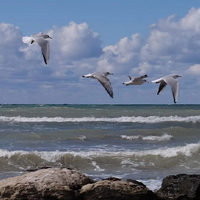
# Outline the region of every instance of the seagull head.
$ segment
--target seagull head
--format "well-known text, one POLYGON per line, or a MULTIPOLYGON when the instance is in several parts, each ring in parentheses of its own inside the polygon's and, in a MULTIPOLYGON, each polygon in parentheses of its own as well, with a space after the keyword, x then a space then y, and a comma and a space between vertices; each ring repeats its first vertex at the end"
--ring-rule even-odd
POLYGON ((48 38, 52 39, 53 38, 48 35, 44 35, 43 36, 46 40, 48 38))
POLYGON ((173 75, 173 78, 176 79, 183 76, 178 75, 173 75))
POLYGON ((106 76, 111 75, 113 75, 113 73, 107 72, 105 72, 105 74, 106 76))

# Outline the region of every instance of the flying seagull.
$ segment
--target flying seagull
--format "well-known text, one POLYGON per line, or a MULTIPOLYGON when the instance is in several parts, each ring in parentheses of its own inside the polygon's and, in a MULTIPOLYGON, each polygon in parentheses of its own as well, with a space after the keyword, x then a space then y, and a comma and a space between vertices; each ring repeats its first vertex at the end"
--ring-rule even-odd
POLYGON ((151 82, 156 83, 160 83, 159 89, 158 90, 157 94, 158 96, 160 92, 165 88, 167 84, 170 85, 173 96, 174 102, 175 103, 177 102, 179 93, 179 83, 177 79, 177 78, 181 77, 181 76, 174 74, 170 75, 168 75, 160 78, 153 81, 151 82))
POLYGON ((145 76, 135 77, 128 76, 130 80, 130 81, 122 83, 125 84, 126 86, 131 85, 140 85, 146 82, 148 82, 143 78, 149 77, 147 75, 143 75, 145 76))
POLYGON ((35 42, 41 47, 41 51, 44 59, 45 64, 47 65, 48 59, 49 61, 50 54, 50 50, 48 38, 53 39, 48 35, 44 34, 40 32, 41 33, 38 33, 31 35, 31 37, 28 36, 22 37, 22 41, 25 43, 29 43, 31 44, 35 42))
POLYGON ((113 98, 113 91, 110 80, 106 77, 109 75, 113 75, 113 73, 107 72, 96 72, 89 74, 81 76, 85 78, 90 78, 97 79, 102 85, 108 93, 110 96, 111 97, 113 98))

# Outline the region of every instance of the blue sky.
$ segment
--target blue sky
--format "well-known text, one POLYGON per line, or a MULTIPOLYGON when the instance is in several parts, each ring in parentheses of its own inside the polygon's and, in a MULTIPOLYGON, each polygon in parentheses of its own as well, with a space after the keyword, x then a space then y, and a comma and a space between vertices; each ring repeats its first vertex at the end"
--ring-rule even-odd
POLYGON ((157 22, 159 18, 166 18, 174 13, 179 17, 184 17, 188 12, 190 8, 194 7, 198 8, 200 4, 198 0, 186 1, 188 0, 178 1, 168 0, 170 1, 154 0, 147 1, 145 0, 125 0, 127 1, 119 0, 100 1, 88 0, 61 0, 57 1, 53 0, 40 0, 33 1, 21 0, 17 2, 10 0, 1 0, 0 16, 1 22, 10 23, 16 26, 19 26, 23 34, 28 35, 38 32, 49 30, 53 25, 60 27, 68 25, 71 20, 79 24, 85 22, 96 32, 100 34, 101 39, 103 42, 103 46, 108 45, 112 45, 118 42, 121 38, 130 36, 135 33, 139 33, 145 37, 148 35, 150 25, 157 22))
POLYGON ((182 104, 199 103, 200 93, 196 88, 200 86, 200 2, 196 0, 169 1, 154 0, 148 1, 140 0, 113 0, 105 1, 83 0, 61 0, 57 1, 49 0, 33 1, 21 0, 17 1, 11 0, 2 0, 0 10, 0 74, 1 94, 0 103, 96 103, 121 104, 125 103, 162 104, 172 104, 173 100, 169 86, 157 97, 158 84, 148 83, 138 86, 123 86, 123 82, 128 80, 127 75, 136 76, 148 74, 148 82, 168 74, 175 73, 183 76, 179 79, 180 85, 180 92, 178 103, 182 104), (54 37, 50 44, 51 52, 49 64, 45 67, 38 44, 28 45, 22 43, 21 38, 39 32, 44 32, 54 37), (115 75, 109 77, 114 91, 114 99, 111 98, 96 80, 82 78, 81 76, 94 71, 111 71, 115 75))

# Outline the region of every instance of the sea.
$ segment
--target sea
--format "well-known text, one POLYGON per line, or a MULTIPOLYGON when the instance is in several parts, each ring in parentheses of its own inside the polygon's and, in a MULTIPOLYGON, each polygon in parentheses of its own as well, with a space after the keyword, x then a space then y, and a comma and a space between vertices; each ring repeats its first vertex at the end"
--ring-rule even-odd
POLYGON ((154 191, 160 188, 163 178, 169 175, 184 174, 200 174, 200 105, 122 105, 67 105, 35 105, 29 104, 23 105, 12 105, 4 104, 0 106, 0 179, 21 175, 33 170, 48 167, 65 167, 78 170, 95 180, 99 180, 110 177, 116 177, 124 180, 129 179, 137 180, 142 182, 150 189, 154 191))

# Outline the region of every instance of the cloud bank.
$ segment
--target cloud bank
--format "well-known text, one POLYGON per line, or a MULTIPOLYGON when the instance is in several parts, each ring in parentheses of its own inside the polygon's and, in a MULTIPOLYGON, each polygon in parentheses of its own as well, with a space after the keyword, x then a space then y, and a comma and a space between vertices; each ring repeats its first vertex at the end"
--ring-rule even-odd
POLYGON ((200 93, 194 89, 200 85, 200 9, 192 8, 185 17, 181 18, 172 15, 165 19, 159 19, 157 23, 150 25, 148 38, 144 39, 139 33, 133 33, 133 36, 121 38, 118 43, 108 46, 102 47, 103 42, 99 34, 92 30, 90 26, 86 23, 78 24, 74 22, 70 22, 68 26, 58 27, 54 26, 46 32, 53 38, 50 42, 50 60, 48 66, 44 64, 40 48, 37 44, 27 45, 22 43, 23 30, 11 24, 1 23, 0 26, 0 82, 2 86, 0 90, 2 96, 0 103, 173 103, 170 88, 166 89, 158 97, 156 94, 158 86, 153 84, 146 84, 139 87, 126 87, 121 84, 127 80, 127 75, 136 76, 148 74, 149 81, 164 75, 175 73, 183 76, 180 82, 180 97, 178 102, 183 103, 200 103, 196 100, 200 97, 200 93), (95 71, 109 71, 115 73, 110 79, 113 85, 114 95, 114 99, 110 99, 102 87, 96 80, 82 79, 81 75, 95 71), (142 98, 145 94, 148 98, 142 98))

